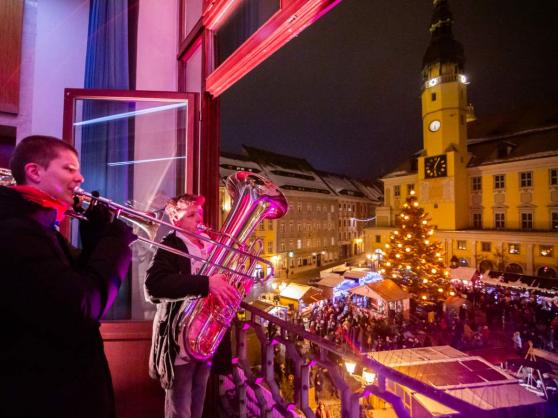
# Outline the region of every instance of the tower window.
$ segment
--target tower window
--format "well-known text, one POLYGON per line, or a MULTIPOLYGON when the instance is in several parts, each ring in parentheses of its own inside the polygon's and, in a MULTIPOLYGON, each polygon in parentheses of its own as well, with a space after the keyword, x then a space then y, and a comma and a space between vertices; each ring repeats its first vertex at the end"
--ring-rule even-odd
POLYGON ((431 101, 436 101, 436 93, 431 93, 431 101))

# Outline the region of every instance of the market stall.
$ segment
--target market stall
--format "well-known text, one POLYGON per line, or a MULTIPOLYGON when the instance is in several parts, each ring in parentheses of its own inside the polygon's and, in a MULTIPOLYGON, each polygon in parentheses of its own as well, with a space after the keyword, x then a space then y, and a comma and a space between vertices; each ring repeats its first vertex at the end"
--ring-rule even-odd
POLYGON ((303 285, 295 283, 290 283, 279 293, 279 303, 301 313, 303 308, 321 300, 328 298, 321 289, 311 286, 303 285))
POLYGON ((395 282, 389 279, 382 280, 359 286, 349 290, 353 302, 364 308, 368 309, 373 312, 387 317, 392 313, 401 313, 405 319, 409 317, 409 301, 410 297, 409 293, 400 288, 395 282))

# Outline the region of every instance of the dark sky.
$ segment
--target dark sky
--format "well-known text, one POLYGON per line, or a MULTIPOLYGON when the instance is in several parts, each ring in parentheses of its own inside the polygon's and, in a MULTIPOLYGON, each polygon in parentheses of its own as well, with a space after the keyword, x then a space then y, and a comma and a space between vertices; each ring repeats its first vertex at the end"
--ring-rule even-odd
MULTIPOLYGON (((315 168, 358 177, 372 179, 391 169, 409 155, 421 148, 420 90, 422 59, 430 38, 428 30, 432 11, 432 0, 343 0, 339 5, 289 43, 222 95, 222 150, 239 153, 243 144, 307 159, 315 168)), ((470 102, 474 105, 477 116, 500 113, 542 102, 558 103, 558 0, 451 0, 450 4, 454 19, 454 37, 464 45, 466 59, 465 72, 471 83, 468 90, 470 102)))

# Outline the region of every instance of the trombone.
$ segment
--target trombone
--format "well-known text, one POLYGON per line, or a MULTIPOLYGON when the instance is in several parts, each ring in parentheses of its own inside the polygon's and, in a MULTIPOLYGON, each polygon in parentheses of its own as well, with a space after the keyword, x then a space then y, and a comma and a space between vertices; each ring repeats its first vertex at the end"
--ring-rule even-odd
MULTIPOLYGON (((75 188, 74 193, 79 202, 84 202, 90 205, 100 203, 105 205, 112 211, 115 218, 120 219, 140 228, 149 237, 147 238, 138 235, 136 240, 180 256, 196 260, 206 264, 212 265, 220 269, 230 273, 242 276, 256 282, 264 281, 270 278, 274 275, 274 268, 272 263, 251 253, 240 248, 236 248, 225 244, 198 233, 191 232, 175 226, 168 222, 164 221, 157 216, 158 212, 145 212, 126 206, 116 203, 109 199, 89 193, 80 188, 75 188), (263 278, 258 278, 249 275, 244 272, 241 267, 237 270, 176 249, 161 243, 156 242, 154 239, 157 231, 161 226, 165 226, 175 231, 191 236, 215 246, 222 247, 229 251, 233 252, 238 256, 240 261, 237 265, 241 265, 250 260, 250 264, 260 263, 266 265, 268 273, 263 278)), ((86 218, 75 209, 65 212, 70 217, 82 220, 86 218)), ((204 226, 200 230, 201 233, 210 229, 204 226)))

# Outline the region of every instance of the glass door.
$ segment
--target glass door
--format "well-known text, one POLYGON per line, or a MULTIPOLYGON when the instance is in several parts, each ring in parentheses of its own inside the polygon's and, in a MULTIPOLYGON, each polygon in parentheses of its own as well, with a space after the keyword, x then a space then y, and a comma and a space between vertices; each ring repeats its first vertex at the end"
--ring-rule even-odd
MULTIPOLYGON (((87 191, 98 191, 100 195, 120 204, 129 205, 138 210, 149 212, 160 212, 169 198, 182 193, 194 193, 199 162, 196 156, 199 147, 196 141, 196 94, 186 93, 66 89, 65 94, 64 119, 64 140, 73 144, 78 151, 85 181, 81 187, 87 191)), ((104 319, 125 319, 144 320, 153 318, 154 306, 144 301, 143 286, 146 271, 156 250, 138 242, 132 245, 133 257, 128 280, 123 283, 118 299, 104 319)), ((78 244, 77 221, 73 220, 66 231, 74 245, 78 244)), ((152 237, 158 242, 167 231, 160 228, 152 237)), ((141 230, 135 233, 145 235, 141 230)))

